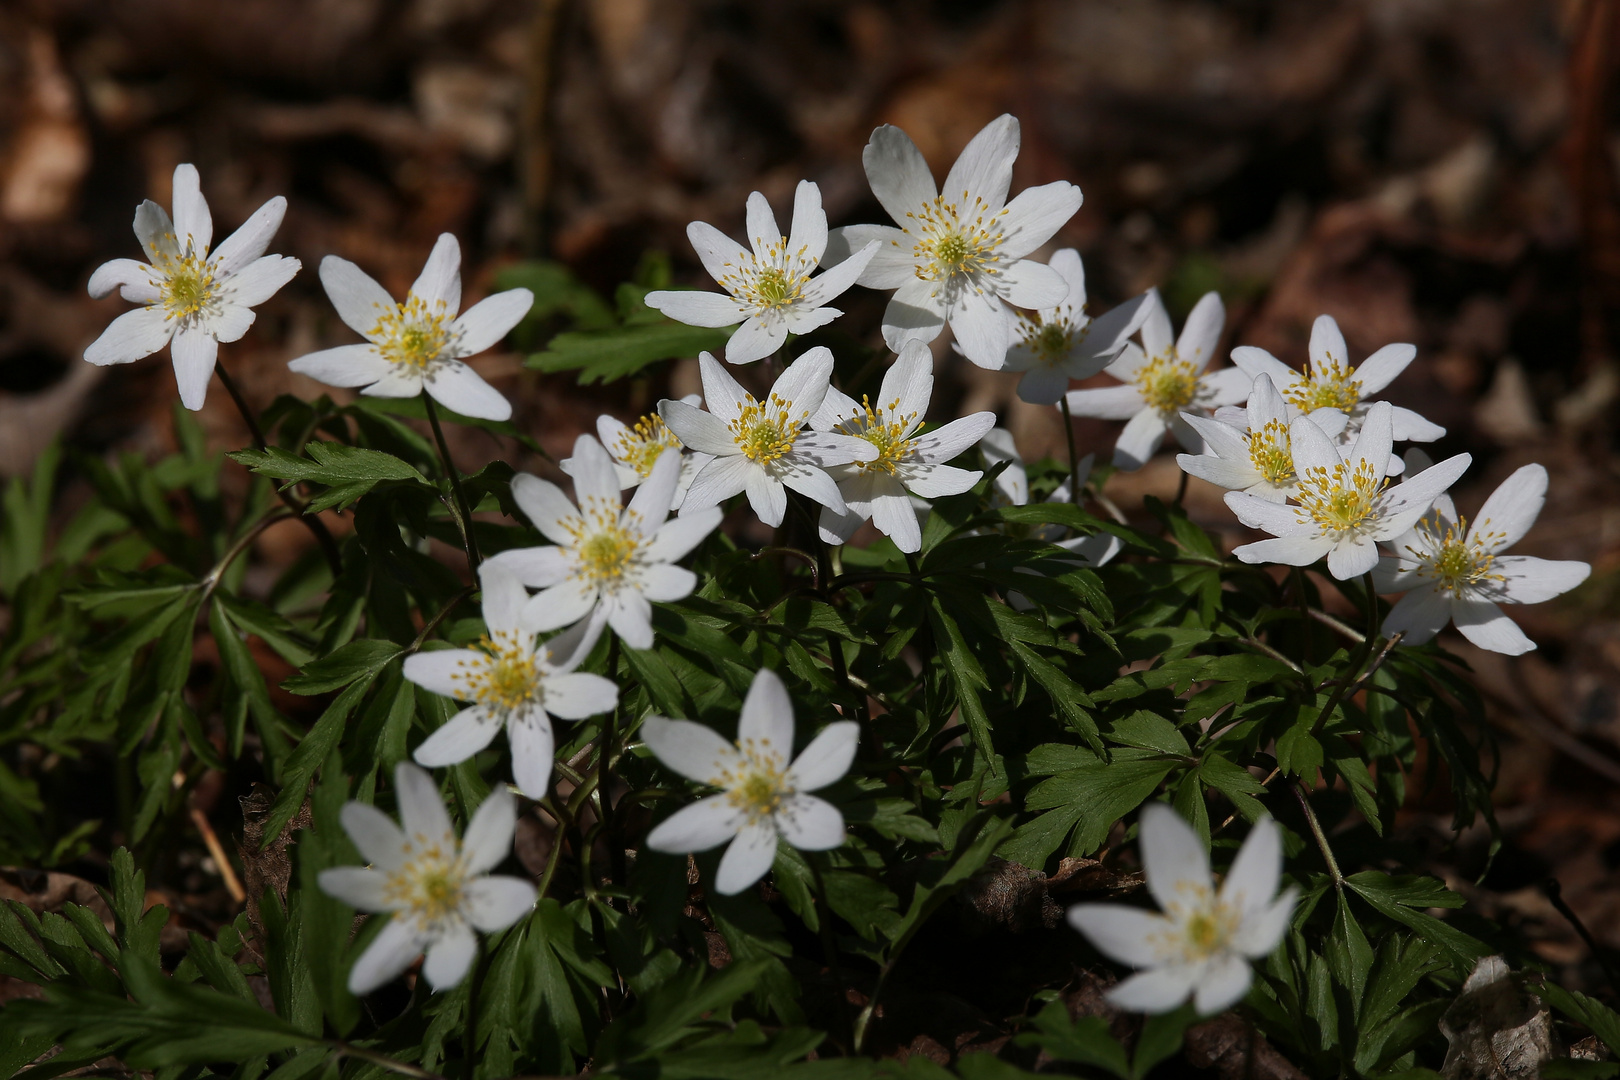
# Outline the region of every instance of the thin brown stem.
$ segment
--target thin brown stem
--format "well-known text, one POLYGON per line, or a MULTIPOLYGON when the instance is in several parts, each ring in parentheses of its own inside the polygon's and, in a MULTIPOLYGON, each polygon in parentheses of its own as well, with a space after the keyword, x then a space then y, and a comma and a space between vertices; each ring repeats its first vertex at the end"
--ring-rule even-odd
POLYGON ((1069 462, 1070 480, 1070 501, 1077 508, 1080 504, 1079 461, 1072 414, 1066 392, 1060 399, 1061 410, 1063 415, 1069 462))
POLYGON ((360 1047, 338 1040, 332 1040, 328 1043, 335 1048, 339 1056, 353 1058, 364 1061, 390 1072, 418 1080, 448 1080, 443 1075, 365 1048, 360 1047))
POLYGON ((1296 781, 1292 786, 1312 834, 1323 857, 1335 888, 1342 889, 1344 882, 1344 877, 1332 852, 1325 833, 1311 805, 1302 785, 1296 781))
POLYGON ((439 453, 444 471, 451 488, 470 570, 476 577, 481 561, 475 534, 471 507, 464 490, 459 472, 455 466, 442 430, 436 405, 432 397, 423 391, 422 398, 439 453))
MULTIPOLYGON (((289 488, 271 484, 282 502, 293 511, 310 531, 321 548, 334 579, 342 574, 341 554, 334 538, 318 516, 309 514, 306 506, 289 488)), ((216 362, 215 371, 246 424, 256 449, 264 450, 268 445, 255 413, 248 406, 239 387, 222 362, 216 362)))

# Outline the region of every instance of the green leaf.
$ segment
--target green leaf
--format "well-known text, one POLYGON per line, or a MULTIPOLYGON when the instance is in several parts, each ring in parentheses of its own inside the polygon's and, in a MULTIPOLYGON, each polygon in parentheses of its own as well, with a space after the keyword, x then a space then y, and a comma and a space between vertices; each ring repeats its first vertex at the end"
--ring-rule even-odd
POLYGON ((286 480, 286 487, 299 482, 319 483, 329 488, 310 502, 306 512, 312 513, 352 503, 384 481, 410 481, 431 486, 417 469, 393 455, 336 442, 313 441, 305 445, 306 458, 274 446, 261 450, 250 449, 232 452, 229 456, 258 474, 286 480))
POLYGON ((282 688, 292 693, 309 696, 328 692, 350 684, 358 679, 373 676, 402 651, 401 647, 393 642, 374 638, 363 638, 348 643, 327 656, 306 665, 301 674, 287 679, 282 684, 282 688))
POLYGON ((1448 957, 1457 971, 1466 973, 1478 959, 1490 953, 1490 948, 1477 939, 1418 909, 1432 907, 1457 907, 1464 902, 1462 897, 1450 892, 1438 880, 1427 878, 1397 878, 1375 871, 1365 871, 1346 877, 1346 884, 1382 914, 1413 929, 1426 941, 1439 947, 1448 957))
POLYGON ((1565 1015, 1589 1028, 1611 1052, 1620 1053, 1620 1014, 1595 999, 1576 991, 1569 991, 1549 981, 1542 984, 1539 991, 1542 997, 1565 1015))
POLYGON ((657 323, 626 325, 608 329, 569 331, 554 336, 545 351, 531 356, 525 362, 525 366, 549 373, 579 370, 579 384, 610 382, 636 374, 652 363, 668 359, 691 357, 705 351, 719 351, 729 339, 732 328, 714 329, 689 326, 661 318, 657 323))
POLYGON ((1066 1006, 1060 998, 1048 1003, 1034 1020, 1035 1031, 1016 1036, 1017 1045, 1038 1047, 1055 1059, 1100 1068, 1123 1080, 1131 1080, 1131 1072, 1124 1047, 1112 1036, 1107 1020, 1097 1016, 1088 1016, 1072 1019, 1066 1006))
POLYGON ((263 836, 263 846, 267 848, 279 838, 283 829, 302 805, 310 783, 318 770, 338 744, 349 717, 376 677, 377 671, 365 672, 345 689, 328 707, 286 761, 283 773, 284 783, 266 819, 263 836))

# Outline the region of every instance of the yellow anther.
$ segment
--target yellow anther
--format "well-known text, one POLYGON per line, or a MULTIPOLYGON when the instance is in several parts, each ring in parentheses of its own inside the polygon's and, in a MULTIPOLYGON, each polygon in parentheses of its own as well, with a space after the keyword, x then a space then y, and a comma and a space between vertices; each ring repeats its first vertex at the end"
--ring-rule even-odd
POLYGON ((502 712, 509 712, 541 699, 542 687, 538 663, 530 644, 520 632, 497 632, 493 639, 487 635, 480 640, 477 647, 488 656, 488 663, 470 673, 459 671, 451 678, 467 684, 467 695, 478 703, 490 706, 502 712))
POLYGON ((715 782, 717 786, 725 788, 728 804, 746 814, 750 822, 757 822, 778 812, 787 798, 795 793, 788 780, 782 756, 770 748, 768 743, 744 739, 738 745, 741 758, 731 771, 723 773, 715 782))
POLYGON ((796 419, 791 415, 792 403, 772 394, 768 403, 761 404, 748 395, 738 417, 728 423, 736 445, 748 459, 760 464, 766 464, 776 461, 791 452, 800 429, 809 416, 805 412, 796 419))
POLYGON ((1342 461, 1331 468, 1319 466, 1308 470, 1301 476, 1296 498, 1299 502, 1301 511, 1315 521, 1324 532, 1335 536, 1359 531, 1376 513, 1379 496, 1388 482, 1369 462, 1361 461, 1353 469, 1342 461))
POLYGON ((1304 380, 1294 383, 1283 396, 1300 411, 1308 413, 1320 408, 1334 408, 1349 414, 1361 401, 1361 382, 1352 377, 1353 371, 1342 364, 1338 359, 1329 357, 1324 365, 1311 364, 1309 374, 1304 380))
POLYGON ((897 467, 914 449, 917 440, 907 437, 917 425, 918 415, 914 413, 891 419, 899 407, 899 400, 893 401, 886 407, 874 409, 867 396, 863 395, 861 412, 839 423, 837 430, 844 434, 863 439, 876 447, 878 455, 874 460, 854 462, 856 469, 872 471, 893 475, 897 467))
POLYGON ((947 282, 958 275, 981 273, 996 274, 999 257, 996 252, 1004 237, 995 222, 1006 210, 990 215, 982 197, 960 210, 958 204, 945 202, 943 196, 937 196, 929 203, 907 215, 916 223, 913 253, 917 276, 924 280, 947 282))
POLYGON ((622 430, 612 449, 616 458, 645 478, 649 476, 660 455, 667 449, 679 449, 682 445, 659 416, 654 414, 641 417, 633 426, 622 430))
POLYGON ((1252 466, 1270 483, 1279 486, 1292 483, 1296 478, 1288 427, 1281 420, 1273 419, 1262 426, 1260 430, 1246 434, 1252 466))
POLYGON ((1193 362, 1180 360, 1172 346, 1167 351, 1152 358, 1137 373, 1133 381, 1146 404, 1155 409, 1167 418, 1173 417, 1183 409, 1192 404, 1197 395, 1200 370, 1193 362))
POLYGON ((1429 540, 1426 551, 1408 547, 1408 551, 1419 563, 1416 571, 1419 576, 1430 579, 1435 587, 1446 592, 1453 592, 1489 581, 1500 582, 1507 580, 1504 575, 1494 570, 1494 548, 1503 534, 1477 532, 1473 538, 1469 539, 1466 519, 1447 525, 1442 535, 1438 517, 1428 517, 1416 526, 1429 540))
POLYGON ((444 301, 438 301, 430 307, 423 299, 412 293, 404 303, 396 305, 383 313, 369 335, 384 358, 396 365, 424 375, 430 374, 448 359, 453 338, 451 327, 455 315, 447 311, 444 301))

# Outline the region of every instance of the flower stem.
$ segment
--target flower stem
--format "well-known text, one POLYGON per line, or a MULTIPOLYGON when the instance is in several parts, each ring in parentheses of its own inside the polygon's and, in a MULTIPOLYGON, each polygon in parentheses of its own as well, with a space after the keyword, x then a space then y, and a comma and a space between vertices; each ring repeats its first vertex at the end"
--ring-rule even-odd
POLYGON ((348 1057, 367 1062, 389 1072, 419 1080, 447 1080, 441 1075, 407 1062, 403 1062, 374 1051, 338 1040, 329 1040, 329 1044, 334 1048, 340 1057, 348 1057))
MULTIPOLYGON (((297 515, 299 519, 310 531, 321 548, 334 579, 342 574, 341 554, 334 538, 318 516, 308 514, 306 506, 291 490, 272 483, 272 487, 282 502, 297 515)), ((216 362, 215 371, 246 424, 256 449, 263 450, 267 448, 267 442, 255 414, 248 406, 239 387, 222 362, 216 362)))
POLYGON ((811 870, 816 890, 819 928, 825 958, 833 984, 843 1030, 849 1034, 851 1042, 844 1044, 858 1049, 856 1032, 849 1011, 849 1004, 843 988, 836 938, 832 925, 833 916, 827 898, 827 892, 819 861, 819 853, 806 852, 806 861, 811 870))
POLYGON ((461 477, 453 462, 440 422, 436 405, 432 397, 424 391, 422 397, 426 414, 433 432, 445 474, 451 487, 470 571, 476 575, 481 561, 474 530, 472 511, 461 482, 461 477))
POLYGON ((1303 812, 1313 836, 1323 857, 1335 889, 1343 889, 1344 878, 1329 845, 1326 835, 1310 803, 1302 785, 1296 780, 1293 785, 1294 792, 1303 812))
POLYGON ((1072 416, 1066 392, 1060 399, 1061 410, 1064 418, 1064 427, 1067 443, 1070 477, 1070 503, 1079 508, 1081 499, 1078 466, 1078 456, 1072 416))
POLYGON ((476 951, 470 982, 466 1017, 465 1042, 466 1055, 463 1075, 466 1080, 473 1080, 478 1061, 477 1044, 477 1032, 479 1016, 479 996, 489 960, 488 950, 480 937, 477 942, 476 951))
MULTIPOLYGON (((623 842, 615 839, 614 809, 611 798, 611 770, 616 753, 618 706, 616 701, 614 708, 607 712, 602 723, 597 759, 597 792, 601 831, 610 853, 609 870, 613 884, 624 885, 627 880, 623 842)), ((607 668, 608 678, 618 682, 620 641, 615 633, 610 640, 607 668)))
POLYGON ((1376 640, 1378 630, 1377 601, 1371 572, 1364 574, 1365 597, 1368 609, 1368 630, 1352 655, 1345 677, 1335 686, 1327 704, 1315 720, 1311 731, 1313 735, 1323 727, 1352 687, 1359 688, 1359 680, 1376 640))

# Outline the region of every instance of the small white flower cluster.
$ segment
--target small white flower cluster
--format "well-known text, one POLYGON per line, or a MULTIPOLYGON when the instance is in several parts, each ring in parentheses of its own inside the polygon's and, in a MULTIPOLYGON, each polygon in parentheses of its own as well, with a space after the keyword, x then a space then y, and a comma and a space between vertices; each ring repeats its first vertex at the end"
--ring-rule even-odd
MULTIPOLYGON (((411 653, 403 664, 408 681, 467 705, 414 750, 415 762, 432 769, 470 760, 505 730, 516 789, 535 801, 547 797, 555 764, 554 717, 574 721, 618 709, 620 690, 611 679, 577 670, 607 630, 632 651, 654 646, 653 604, 690 597, 698 579, 679 563, 720 525, 725 501, 742 494, 764 525, 782 525, 791 489, 818 505, 821 540, 844 545, 867 520, 906 554, 920 551, 928 501, 969 491, 985 474, 949 464, 974 445, 997 474, 991 497, 1010 506, 1030 501, 1029 479, 1009 433, 982 411, 929 428, 934 340, 950 325, 957 350, 976 366, 1020 373, 1018 396, 1066 414, 1126 421, 1112 453, 1116 468, 1139 469, 1173 434, 1184 471, 1221 486, 1238 519, 1273 536, 1235 549, 1245 563, 1325 564, 1339 580, 1369 573, 1378 592, 1404 592, 1383 627, 1416 644, 1451 622, 1480 647, 1514 654, 1535 647, 1496 605, 1542 601, 1580 584, 1590 567, 1501 554, 1533 524, 1547 490, 1545 469, 1525 466, 1494 492, 1470 526, 1445 494, 1471 461, 1464 453, 1432 466, 1420 452, 1394 455, 1396 441, 1433 441, 1445 432, 1414 412, 1372 399, 1415 358, 1412 345, 1389 345, 1353 368, 1336 322, 1317 319, 1303 374, 1257 348, 1234 349, 1234 367, 1215 367, 1226 312, 1214 292, 1198 300, 1178 337, 1156 290, 1092 317, 1080 255, 1064 248, 1044 264, 1029 259, 1081 206, 1080 189, 1059 181, 1009 196, 1019 123, 1003 115, 972 139, 939 189, 915 144, 896 127, 878 127, 862 155, 874 195, 896 223, 829 229, 816 184, 800 182, 786 237, 760 192, 747 199, 747 248, 702 221, 687 230, 702 263, 726 292, 653 291, 647 304, 693 326, 737 326, 724 351, 730 365, 762 360, 841 314, 827 305, 855 284, 893 292, 881 322, 894 358, 873 401, 833 388, 834 358, 823 346, 786 360, 766 396, 757 399, 710 353, 699 358, 703 395, 666 401, 630 426, 605 415, 562 464, 575 494, 527 473, 512 481, 514 502, 549 544, 500 552, 478 569, 486 634, 475 647, 411 653), (1119 385, 1069 389, 1101 372, 1119 385)), ((477 937, 517 923, 537 900, 530 882, 488 874, 511 849, 517 807, 500 787, 475 812, 459 842, 430 774, 402 762, 394 780, 403 829, 370 805, 349 803, 342 823, 369 866, 324 870, 319 884, 354 907, 393 915, 350 972, 350 989, 362 994, 394 978, 425 952, 424 975, 436 989, 457 984, 476 956, 477 937)), ((1120 1006, 1158 1013, 1193 997, 1199 1012, 1221 1011, 1247 993, 1251 960, 1271 953, 1286 930, 1296 896, 1280 886, 1281 839, 1269 818, 1257 822, 1218 892, 1200 839, 1167 806, 1151 802, 1141 813, 1142 864, 1163 915, 1115 905, 1079 905, 1069 918, 1107 956, 1145 970, 1111 992, 1120 1006)), ((761 669, 742 703, 735 744, 700 723, 646 716, 639 727, 646 749, 672 772, 719 790, 664 819, 645 840, 652 850, 691 854, 728 842, 713 887, 736 894, 768 873, 780 842, 817 852, 844 842, 844 816, 817 795, 851 769, 861 732, 851 720, 830 721, 796 756, 794 708, 781 678, 761 669)), ((115 259, 91 276, 91 295, 120 294, 143 307, 119 317, 84 355, 98 365, 130 362, 170 344, 182 403, 201 407, 220 343, 241 338, 260 304, 298 272, 298 260, 263 254, 286 209, 278 196, 210 254, 212 222, 193 167, 181 165, 174 177, 174 220, 149 200, 136 211, 135 230, 151 263, 115 259)), ((467 417, 504 422, 512 405, 464 362, 499 341, 532 307, 529 290, 503 291, 461 312, 460 249, 446 233, 401 303, 351 262, 328 255, 319 275, 341 320, 366 340, 294 359, 293 371, 381 398, 424 395, 467 417)), ((1060 544, 1077 565, 1101 566, 1121 550, 1114 536, 1063 538, 1062 529, 1041 526, 1027 533, 1060 544)), ((1048 501, 1078 501, 1092 466, 1089 454, 1048 501)))

